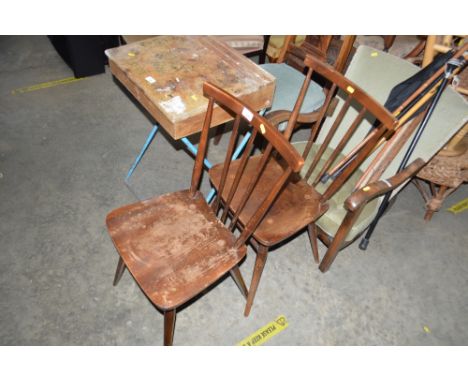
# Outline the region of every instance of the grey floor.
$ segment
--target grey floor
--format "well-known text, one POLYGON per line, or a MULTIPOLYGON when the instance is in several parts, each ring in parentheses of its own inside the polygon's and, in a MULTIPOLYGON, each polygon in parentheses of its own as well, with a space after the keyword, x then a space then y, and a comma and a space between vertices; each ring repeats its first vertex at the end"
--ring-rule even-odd
MULTIPOLYGON (((26 86, 71 76, 71 70, 63 63, 46 37, 0 37, 0 345, 161 345, 163 317, 144 296, 127 272, 117 287, 111 287, 118 256, 107 234, 104 222, 107 212, 118 206, 143 198, 187 187, 193 159, 166 135, 159 133, 131 180, 131 189, 124 184, 124 176, 153 123, 113 80, 109 72, 69 84, 15 95, 10 91, 26 86)), ((429 224, 423 221, 423 201, 411 184, 400 195, 394 207, 382 221, 367 252, 360 251, 355 244, 342 251, 329 273, 322 274, 313 263, 306 233, 270 253, 250 318, 243 318, 244 302, 233 281, 228 277, 178 314, 174 344, 179 345, 233 345, 280 315, 286 316, 290 326, 265 344, 270 345, 468 345, 468 211, 455 215, 442 209, 429 224)), ((240 270, 249 281, 255 255, 250 251, 240 270)), ((468 197, 466 185, 447 200, 446 207, 468 197)))

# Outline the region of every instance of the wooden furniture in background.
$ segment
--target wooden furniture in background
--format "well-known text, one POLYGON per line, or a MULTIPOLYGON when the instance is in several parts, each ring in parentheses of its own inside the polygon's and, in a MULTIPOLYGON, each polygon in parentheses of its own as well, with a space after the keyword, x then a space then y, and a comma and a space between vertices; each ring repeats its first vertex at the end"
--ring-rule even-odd
MULTIPOLYGON (((423 68, 430 64, 433 60, 436 55, 440 53, 445 53, 454 47, 456 39, 460 39, 462 43, 467 41, 466 36, 460 35, 459 36, 447 35, 444 36, 428 35, 424 51, 422 66, 423 68)), ((468 76, 465 76, 460 86, 455 86, 455 89, 460 93, 468 97, 468 76)))
MULTIPOLYGON (((294 45, 295 36, 291 35, 286 37, 284 46, 276 63, 262 65, 262 67, 276 78, 277 84, 272 104, 267 115, 272 121, 281 120, 285 121, 290 115, 304 79, 303 71, 306 69, 304 63, 305 55, 309 54, 324 62, 331 62, 338 73, 343 71, 350 56, 356 36, 344 36, 342 40, 335 39, 331 36, 306 36, 304 42, 299 46, 294 45)), ((312 82, 305 96, 304 101, 297 120, 299 124, 309 124, 315 122, 319 116, 318 111, 325 100, 326 94, 320 83, 312 82)), ((285 123, 278 126, 281 131, 285 128, 285 123)), ((332 113, 333 103, 327 112, 332 113)))
POLYGON ((252 108, 209 82, 203 85, 204 94, 209 100, 201 136, 199 148, 193 170, 190 189, 167 194, 119 208, 109 213, 106 220, 109 233, 120 256, 113 285, 117 284, 126 267, 144 293, 164 314, 164 345, 172 345, 177 308, 186 303, 229 272, 245 297, 247 290, 238 267, 239 262, 245 257, 247 249, 245 243, 263 220, 264 215, 276 201, 278 193, 282 190, 292 174, 300 170, 304 161, 284 137, 252 108), (218 183, 222 198, 217 197, 210 208, 199 190, 203 168, 203 164, 207 151, 209 129, 215 114, 215 104, 236 118, 218 183), (276 159, 282 164, 274 167, 274 172, 270 172, 267 187, 257 188, 253 195, 260 203, 251 204, 252 189, 246 185, 257 184, 261 168, 244 167, 255 139, 263 140, 267 143, 266 150, 259 157, 259 164, 273 163, 276 159), (252 126, 252 134, 240 163, 230 161, 238 136, 241 120, 252 126), (224 212, 218 220, 217 216, 220 209, 224 212), (240 216, 242 224, 236 224, 240 216))
POLYGON ((270 37, 269 35, 216 35, 215 37, 221 40, 228 45, 247 57, 253 57, 258 56, 258 60, 259 64, 265 63, 267 47, 269 43, 270 37))
POLYGON ((441 150, 438 154, 417 173, 417 178, 413 182, 421 194, 425 202, 426 211, 423 220, 430 221, 434 213, 439 211, 445 199, 459 188, 464 182, 468 182, 468 123, 449 143, 445 148, 441 150), (428 183, 428 192, 423 185, 423 181, 428 183))
MULTIPOLYGON (((215 35, 214 37, 218 38, 232 48, 238 51, 242 54, 248 57, 253 57, 258 56, 260 65, 265 62, 266 55, 266 51, 269 41, 270 36, 266 35, 215 35)), ((128 44, 155 37, 155 35, 122 35, 121 40, 123 44, 128 44)))
MULTIPOLYGON (((276 78, 276 87, 272 103, 267 115, 273 122, 277 119, 285 120, 290 116, 304 79, 304 60, 307 53, 325 62, 331 63, 339 72, 343 71, 350 56, 356 36, 345 36, 341 39, 336 36, 305 36, 303 41, 292 34, 285 37, 283 46, 275 63, 268 63, 260 66, 276 78)), ((306 124, 313 123, 318 116, 318 111, 325 100, 325 94, 322 87, 317 83, 313 81, 306 94, 301 111, 297 120, 298 124, 306 124)), ((216 143, 218 143, 222 129, 218 129, 216 143)), ((286 123, 278 125, 279 130, 284 130, 286 123)), ((333 112, 333 104, 328 112, 333 112)))
MULTIPOLYGON (((426 211, 424 217, 425 221, 430 221, 432 217, 441 207, 445 199, 459 188, 464 182, 468 182, 468 124, 456 134, 446 146, 440 150, 437 154, 417 175, 413 182, 421 194, 425 202, 426 211), (424 187, 423 183, 427 183, 427 187, 424 187)), ((466 41, 466 36, 439 36, 431 35, 427 37, 426 47, 424 53, 422 66, 424 67, 430 64, 436 55, 440 53, 444 53, 453 48, 454 42, 456 38, 466 41)), ((460 76, 462 78, 460 86, 454 87, 455 90, 467 97, 468 91, 466 87, 468 83, 468 71, 463 71, 460 76)))
MULTIPOLYGON (((268 58, 269 63, 273 63, 277 62, 279 56, 285 43, 285 40, 287 36, 283 35, 273 35, 269 37, 269 42, 267 47, 266 54, 268 58)), ((303 35, 297 35, 294 40, 294 44, 299 46, 304 42, 305 36, 303 35)))
POLYGON ((310 35, 305 36, 305 40, 299 46, 292 42, 297 38, 293 34, 286 37, 285 43, 279 55, 277 62, 280 63, 284 62, 300 70, 304 69, 303 61, 307 53, 333 66, 338 72, 343 72, 351 53, 356 36, 352 35, 339 36, 327 35, 316 36, 310 35))

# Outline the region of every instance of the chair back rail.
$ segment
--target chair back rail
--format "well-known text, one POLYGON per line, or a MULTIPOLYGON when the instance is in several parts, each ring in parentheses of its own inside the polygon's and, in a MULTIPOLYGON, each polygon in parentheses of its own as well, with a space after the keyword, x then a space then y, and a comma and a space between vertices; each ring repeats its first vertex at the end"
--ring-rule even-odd
MULTIPOLYGON (((302 102, 309 81, 313 72, 325 80, 328 89, 326 99, 319 114, 319 118, 311 127, 310 136, 302 154, 304 160, 312 154, 312 161, 306 166, 304 179, 315 187, 322 181, 326 186, 322 193, 323 200, 327 200, 332 197, 371 154, 380 140, 389 135, 397 123, 395 117, 387 110, 358 86, 346 78, 329 65, 308 54, 304 61, 307 71, 307 75, 295 106, 302 102), (365 137, 343 158, 338 162, 343 163, 349 162, 340 173, 329 182, 325 176, 336 161, 364 118, 376 120, 375 129, 365 137), (344 100, 332 116, 327 115, 326 111, 338 92, 344 100), (346 121, 346 127, 342 127, 345 116, 351 108, 359 111, 353 119, 346 121), (322 129, 323 123, 328 118, 332 119, 327 129, 322 129), (334 149, 330 145, 333 138, 338 143, 334 149), (317 147, 315 152, 311 153, 313 145, 317 147), (310 179, 313 173, 315 178, 310 179), (327 152, 328 157, 323 156, 327 152)), ((292 126, 295 122, 292 115, 285 133, 288 139, 292 130, 292 126)))
POLYGON ((217 213, 219 208, 223 209, 220 220, 225 224, 230 212, 232 215, 230 225, 232 230, 236 227, 239 217, 247 203, 269 159, 274 155, 276 160, 282 158, 282 170, 265 194, 263 200, 249 219, 240 229, 240 233, 236 241, 236 246, 242 246, 252 234, 266 213, 293 172, 298 172, 302 168, 304 160, 281 133, 266 120, 241 101, 218 87, 210 83, 205 83, 203 87, 204 95, 209 99, 207 111, 194 166, 190 191, 193 195, 197 192, 201 179, 203 164, 206 155, 208 143, 208 133, 215 104, 231 114, 234 118, 234 123, 223 163, 223 167, 217 195, 212 205, 213 212, 217 213), (232 160, 232 154, 239 136, 241 120, 245 122, 251 127, 252 132, 240 159, 232 181, 228 182, 227 179, 232 160), (261 140, 266 141, 266 147, 261 154, 261 160, 253 172, 246 173, 246 165, 256 143, 261 140), (241 177, 249 176, 246 189, 240 190, 241 177), (231 208, 234 199, 236 199, 237 208, 231 208), (241 196, 237 197, 239 191, 241 196))

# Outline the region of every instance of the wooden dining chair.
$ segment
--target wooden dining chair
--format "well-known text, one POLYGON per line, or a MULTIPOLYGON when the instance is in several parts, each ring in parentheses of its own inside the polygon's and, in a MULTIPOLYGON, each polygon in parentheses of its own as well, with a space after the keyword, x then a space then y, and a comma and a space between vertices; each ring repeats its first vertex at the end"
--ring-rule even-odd
MULTIPOLYGON (((451 88, 447 88, 441 98, 438 106, 435 110, 409 161, 410 165, 399 175, 397 171, 418 121, 412 120, 405 124, 392 136, 357 169, 354 181, 346 184, 355 186, 345 188, 332 199, 328 210, 315 224, 320 239, 328 247, 320 263, 320 270, 324 272, 330 268, 340 250, 350 244, 364 232, 376 215, 382 200, 381 194, 393 190, 392 200, 398 192, 411 178, 415 171, 430 160, 468 121, 467 102, 451 88), (353 192, 361 196, 354 199, 353 192), (354 206, 350 212, 349 206, 354 206)), ((367 46, 359 46, 345 74, 346 78, 354 82, 375 100, 383 104, 394 86, 418 72, 419 68, 404 59, 367 46)), ((368 133, 374 122, 365 118, 349 142, 353 144, 343 147, 342 154, 346 156, 351 148, 368 133)), ((335 136, 346 134, 346 128, 358 114, 358 110, 349 110, 335 136)), ((346 103, 346 94, 339 91, 337 109, 346 103)), ((323 124, 322 128, 328 130, 333 124, 333 119, 329 118, 323 124)), ((302 150, 307 142, 292 142, 296 149, 302 150)), ((333 138, 330 143, 331 148, 336 147, 339 141, 333 138)))
MULTIPOLYGON (((259 65, 276 79, 275 91, 270 108, 266 112, 266 117, 274 123, 278 120, 285 121, 290 117, 298 94, 305 78, 305 70, 304 59, 307 53, 324 62, 329 62, 338 72, 343 72, 350 58, 356 36, 352 35, 344 36, 340 39, 335 36, 301 36, 305 39, 298 39, 293 34, 284 37, 284 43, 275 62, 259 65)), ((307 91, 299 114, 297 118, 297 124, 309 124, 315 122, 319 115, 319 111, 326 99, 326 90, 318 82, 312 82, 307 91)), ((219 143, 224 127, 220 126, 216 133, 215 144, 219 143)), ((283 132, 286 127, 286 123, 278 123, 278 129, 283 132)), ((331 103, 328 112, 332 114, 335 104, 331 103)))
MULTIPOLYGON (((346 67, 351 54, 356 36, 352 35, 347 35, 337 39, 332 36, 306 36, 304 41, 299 46, 294 43, 296 36, 290 35, 285 38, 284 45, 276 63, 264 64, 260 66, 276 78, 276 88, 272 103, 267 115, 271 118, 279 118, 283 120, 289 117, 294 106, 296 99, 305 77, 304 71, 306 70, 304 59, 307 54, 315 57, 319 60, 331 64, 338 72, 342 73, 346 67)), ((326 95, 321 84, 313 81, 309 87, 304 99, 300 113, 297 119, 297 123, 309 124, 315 122, 319 115, 319 110, 325 101, 326 95)), ((279 130, 284 130, 287 124, 283 123, 278 125, 279 130)), ((334 104, 332 102, 329 113, 333 108, 334 104)))
MULTIPOLYGON (((108 214, 106 220, 108 231, 119 254, 119 259, 114 281, 116 286, 126 267, 144 293, 156 307, 164 312, 164 345, 172 345, 177 308, 189 301, 229 272, 239 287, 243 295, 247 297, 247 290, 238 267, 239 262, 246 256, 246 242, 261 223, 263 218, 292 174, 299 171, 304 161, 284 137, 262 117, 239 100, 212 84, 204 83, 203 91, 209 102, 192 175, 190 189, 166 194, 118 208, 108 214), (228 178, 225 170, 220 176, 220 191, 229 196, 220 203, 219 197, 210 208, 199 189, 208 143, 209 128, 215 104, 236 118, 223 165, 225 169, 230 169, 228 178), (251 167, 238 166, 234 176, 232 169, 236 166, 230 160, 237 140, 240 122, 245 120, 252 130, 251 138, 246 147, 251 148, 254 140, 263 140, 267 143, 265 152, 261 155, 259 163, 264 164, 274 157, 281 162, 269 179, 268 187, 264 187, 254 196, 261 201, 253 206, 249 202, 252 196, 245 184, 254 184, 258 181, 259 171, 251 167), (225 209, 219 220, 216 214, 220 208, 225 209), (240 213, 243 225, 235 225, 240 213), (244 208, 238 206, 240 197, 243 203, 244 208), (229 216, 234 209, 237 213, 229 216)), ((245 163, 247 156, 243 155, 240 163, 245 163)))
MULTIPOLYGON (((244 314, 247 316, 250 312, 253 302, 267 258, 269 248, 286 240, 307 227, 309 232, 313 255, 318 263, 317 237, 314 223, 325 213, 337 197, 347 197, 351 192, 356 179, 356 171, 364 162, 382 137, 392 130, 395 120, 387 110, 358 87, 330 66, 311 56, 307 55, 304 61, 307 68, 307 73, 284 134, 286 138, 290 137, 295 125, 313 74, 319 75, 326 81, 328 90, 326 99, 321 109, 316 123, 312 125, 308 141, 298 150, 306 160, 299 177, 288 183, 280 193, 276 202, 266 214, 265 218, 253 233, 251 243, 256 249, 257 255, 244 314), (359 149, 347 168, 335 178, 322 182, 323 176, 331 166, 340 160, 345 159, 342 152, 348 145, 359 123, 364 119, 373 118, 379 122, 372 134, 363 137, 357 145, 359 149), (334 117, 328 117, 326 111, 338 92, 342 92, 346 99, 340 110, 335 111, 334 117), (345 130, 341 129, 341 134, 337 136, 338 127, 352 106, 360 110, 353 120, 348 124, 345 130), (323 122, 329 118, 334 120, 330 129, 326 130, 322 129, 323 122), (338 139, 338 144, 331 149, 330 142, 338 139)), ((233 174, 236 169, 245 167, 249 171, 257 167, 265 168, 257 183, 242 183, 242 189, 253 190, 252 198, 248 204, 237 194, 228 196, 228 201, 235 200, 231 204, 232 212, 243 226, 249 217, 249 213, 238 213, 238 208, 245 205, 247 210, 254 210, 261 201, 263 190, 270 187, 272 175, 281 168, 281 161, 274 158, 266 163, 261 154, 232 162, 231 167, 227 170, 224 164, 215 165, 209 172, 211 181, 223 201, 226 195, 223 189, 222 175, 228 173, 228 179, 235 179, 233 174)), ((248 155, 250 148, 243 154, 248 155)))

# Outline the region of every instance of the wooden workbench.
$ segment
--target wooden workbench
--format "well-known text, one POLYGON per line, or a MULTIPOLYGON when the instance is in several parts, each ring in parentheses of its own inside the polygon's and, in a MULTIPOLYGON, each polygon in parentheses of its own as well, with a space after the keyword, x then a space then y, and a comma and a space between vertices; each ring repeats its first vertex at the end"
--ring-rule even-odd
MULTIPOLYGON (((214 37, 208 36, 160 36, 111 49, 106 51, 112 73, 133 95, 174 139, 179 139, 201 131, 208 100, 202 95, 202 86, 205 81, 211 82, 238 97, 256 111, 270 106, 275 87, 275 78, 250 60, 214 37)), ((217 107, 214 112, 212 126, 216 126, 232 119, 229 115, 217 107)))

